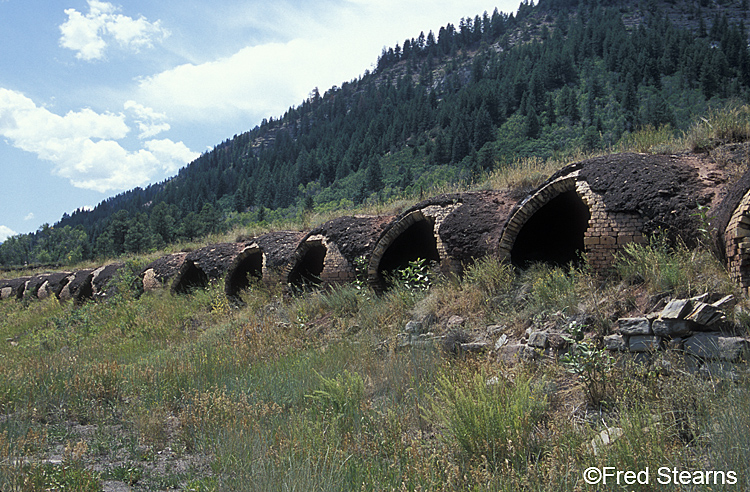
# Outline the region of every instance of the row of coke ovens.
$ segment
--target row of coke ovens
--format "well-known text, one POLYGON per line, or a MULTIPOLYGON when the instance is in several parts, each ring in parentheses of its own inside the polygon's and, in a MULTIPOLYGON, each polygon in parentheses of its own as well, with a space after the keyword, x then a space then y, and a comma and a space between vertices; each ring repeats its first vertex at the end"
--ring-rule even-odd
MULTIPOLYGON (((725 171, 708 157, 695 155, 659 156, 640 154, 618 154, 594 158, 567 166, 535 189, 515 189, 445 194, 421 202, 394 216, 341 216, 309 231, 274 231, 246 241, 213 244, 188 252, 175 253, 159 258, 135 274, 145 291, 168 287, 176 295, 223 279, 226 295, 235 297, 250 285, 253 276, 268 284, 279 283, 291 290, 311 284, 328 285, 349 282, 361 274, 375 291, 385 290, 388 273, 420 257, 435 262, 442 273, 461 274, 466 266, 477 259, 491 254, 521 266, 537 260, 561 264, 580 259, 582 252, 595 271, 606 271, 611 265, 615 254, 629 243, 644 242, 659 229, 692 244, 706 225, 700 221, 712 217, 713 237, 731 275, 745 289, 750 288, 750 172, 732 182, 725 171), (708 213, 695 212, 710 209, 708 213)), ((78 301, 108 297, 124 263, 112 263, 100 268, 0 280, 1 298, 42 298, 51 296, 78 301)))

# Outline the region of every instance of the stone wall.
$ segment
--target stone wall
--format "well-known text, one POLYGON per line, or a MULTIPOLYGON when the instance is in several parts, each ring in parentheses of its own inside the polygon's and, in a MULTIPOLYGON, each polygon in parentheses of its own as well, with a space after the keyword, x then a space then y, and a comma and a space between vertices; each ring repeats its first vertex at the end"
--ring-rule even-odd
POLYGON ((696 298, 672 300, 659 312, 636 318, 622 318, 618 320, 618 333, 604 337, 604 346, 611 351, 638 354, 650 354, 663 350, 677 351, 685 355, 689 364, 697 369, 705 369, 711 372, 715 369, 727 369, 726 364, 747 360, 750 347, 750 340, 746 337, 737 336, 726 329, 726 317, 722 308, 731 307, 734 302, 733 296, 726 296, 709 304, 707 295, 696 298))

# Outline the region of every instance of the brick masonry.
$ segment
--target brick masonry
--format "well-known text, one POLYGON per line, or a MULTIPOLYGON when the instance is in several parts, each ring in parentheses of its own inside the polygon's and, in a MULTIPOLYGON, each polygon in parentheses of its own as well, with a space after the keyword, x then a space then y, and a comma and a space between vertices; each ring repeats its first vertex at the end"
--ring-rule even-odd
POLYGON ((579 171, 575 170, 550 182, 522 201, 508 220, 502 234, 498 250, 501 258, 509 259, 516 239, 526 222, 537 212, 554 198, 569 191, 574 191, 588 207, 590 216, 583 240, 586 256, 593 269, 600 272, 606 271, 613 263, 614 254, 622 249, 626 244, 634 242, 643 243, 646 239, 643 233, 644 222, 640 215, 635 213, 611 212, 607 210, 601 195, 592 191, 587 182, 579 178, 579 171))
POLYGON ((436 240, 437 249, 440 260, 440 268, 443 273, 449 273, 461 265, 454 265, 448 258, 445 245, 441 239, 438 232, 442 224, 452 211, 460 205, 455 204, 447 205, 429 205, 409 213, 394 222, 381 237, 374 247, 368 263, 367 272, 367 282, 378 291, 382 285, 382 279, 379 270, 381 259, 393 242, 411 226, 420 221, 426 221, 431 224, 433 234, 436 240))
POLYGON ((732 278, 737 281, 746 294, 750 289, 750 192, 747 192, 743 197, 740 203, 734 211, 730 219, 724 234, 724 240, 727 263, 727 268, 732 278))

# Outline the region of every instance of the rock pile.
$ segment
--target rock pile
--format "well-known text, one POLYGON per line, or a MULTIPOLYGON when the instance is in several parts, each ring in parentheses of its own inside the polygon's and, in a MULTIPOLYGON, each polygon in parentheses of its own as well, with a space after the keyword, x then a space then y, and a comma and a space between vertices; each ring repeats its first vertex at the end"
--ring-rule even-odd
POLYGON ((722 330, 727 318, 722 308, 732 305, 734 298, 730 295, 712 303, 705 302, 709 296, 705 295, 696 298, 672 300, 659 312, 642 317, 619 319, 619 333, 610 335, 604 338, 605 347, 612 351, 639 353, 648 353, 664 349, 679 350, 690 356, 705 361, 737 362, 747 357, 750 346, 750 340, 743 337, 733 336, 722 330))

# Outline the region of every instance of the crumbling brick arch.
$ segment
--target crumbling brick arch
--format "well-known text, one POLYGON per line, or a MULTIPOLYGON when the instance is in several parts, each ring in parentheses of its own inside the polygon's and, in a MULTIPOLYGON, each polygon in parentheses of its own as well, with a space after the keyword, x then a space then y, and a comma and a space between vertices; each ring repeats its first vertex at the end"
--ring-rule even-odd
POLYGON ((65 285, 61 291, 59 296, 61 300, 71 300, 76 304, 81 304, 86 301, 93 299, 94 295, 93 283, 94 269, 84 269, 75 272, 69 276, 65 285))
POLYGON ((251 278, 262 279, 265 260, 263 252, 258 245, 253 244, 244 248, 237 256, 229 267, 225 280, 225 294, 231 298, 236 298, 243 290, 250 288, 251 278))
POLYGON ((207 287, 209 283, 209 276, 199 268, 192 260, 186 259, 181 267, 179 272, 176 276, 171 288, 172 292, 178 294, 185 294, 190 292, 193 290, 207 287))
POLYGON ((210 283, 218 281, 223 278, 229 267, 243 248, 243 243, 217 243, 211 244, 187 254, 178 272, 173 281, 171 289, 172 293, 187 293, 196 288, 203 288, 208 287, 210 283))
POLYGON ((387 289, 386 280, 387 274, 393 270, 407 266, 408 262, 421 258, 437 262, 441 260, 437 236, 435 232, 435 217, 426 216, 422 210, 414 210, 396 221, 381 237, 372 252, 367 269, 367 277, 369 285, 375 290, 379 292, 387 289))
POLYGON ((314 286, 318 286, 322 284, 322 275, 325 265, 325 260, 328 250, 325 240, 322 236, 312 236, 300 244, 296 250, 289 264, 288 270, 286 276, 286 284, 294 291, 300 291, 314 286))
POLYGON ((503 230, 498 250, 501 257, 518 266, 525 266, 532 262, 539 261, 560 264, 576 261, 585 249, 584 240, 591 216, 589 205, 585 197, 579 194, 577 184, 577 172, 548 183, 519 203, 511 214, 503 230))

